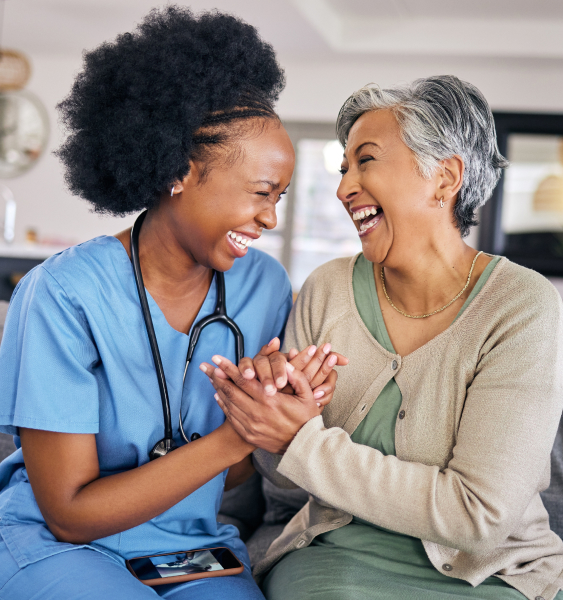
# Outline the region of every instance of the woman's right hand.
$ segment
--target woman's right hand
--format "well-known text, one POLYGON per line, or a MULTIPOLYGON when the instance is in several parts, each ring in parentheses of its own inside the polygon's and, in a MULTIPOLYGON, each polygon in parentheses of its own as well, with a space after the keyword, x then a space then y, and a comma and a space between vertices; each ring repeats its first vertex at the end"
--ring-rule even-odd
POLYGON ((331 343, 326 343, 318 347, 314 345, 308 346, 300 352, 293 348, 286 354, 279 352, 280 342, 279 338, 275 338, 267 345, 263 346, 259 353, 253 359, 246 357, 241 360, 238 366, 241 374, 245 379, 252 379, 256 377, 263 385, 267 395, 273 396, 276 392, 293 393, 293 389, 288 382, 286 365, 288 361, 294 368, 303 373, 309 383, 318 406, 323 407, 330 402, 336 385, 337 375, 333 370, 334 366, 343 366, 348 364, 348 359, 339 353, 331 352, 331 343))

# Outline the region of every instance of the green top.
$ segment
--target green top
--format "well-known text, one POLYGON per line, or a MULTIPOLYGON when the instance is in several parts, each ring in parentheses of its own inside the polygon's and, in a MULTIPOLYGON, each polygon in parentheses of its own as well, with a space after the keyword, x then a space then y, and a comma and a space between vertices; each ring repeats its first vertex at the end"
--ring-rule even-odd
MULTIPOLYGON (((376 448, 386 455, 395 455, 395 426, 399 410, 402 403, 402 396, 399 388, 394 379, 391 379, 382 391, 367 415, 354 432, 351 438, 354 442, 376 448)), ((373 265, 361 253, 354 267, 353 280, 354 297, 358 311, 368 330, 381 346, 390 352, 396 354, 386 328, 381 310, 375 285, 373 265)), ((494 257, 488 264, 465 302, 458 313, 454 321, 462 314, 482 288, 501 257, 494 257)))
MULTIPOLYGON (((484 600, 523 600, 522 594, 498 578, 491 576, 476 588, 462 580, 451 578, 436 570, 428 558, 421 540, 381 528, 355 517, 351 524, 317 536, 309 547, 286 555, 272 570, 264 582, 263 589, 268 600, 284 600, 288 598, 299 600, 318 598, 324 600, 392 600, 399 598, 406 600, 434 600, 438 597, 451 599, 468 598, 484 600)), ((375 448, 386 455, 395 455, 395 426, 402 399, 401 391, 393 378, 383 389, 369 412, 351 436, 352 441, 375 448)), ((354 297, 358 311, 368 330, 381 346, 390 352, 395 353, 384 322, 375 285, 373 265, 361 254, 356 262, 353 275, 354 297)), ((495 256, 487 266, 457 315, 456 320, 481 290, 500 259, 495 256)), ((563 600, 561 591, 556 600, 563 600)))

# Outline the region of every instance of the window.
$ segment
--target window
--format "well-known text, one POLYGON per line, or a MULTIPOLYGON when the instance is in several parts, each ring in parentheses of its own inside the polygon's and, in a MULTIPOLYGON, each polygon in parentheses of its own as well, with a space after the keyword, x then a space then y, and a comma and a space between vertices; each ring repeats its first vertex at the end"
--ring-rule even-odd
POLYGON ((278 225, 276 230, 265 232, 256 246, 274 256, 284 264, 290 276, 294 290, 299 290, 307 277, 318 266, 335 258, 354 255, 362 249, 355 226, 336 195, 341 176, 339 172, 343 149, 335 138, 334 126, 326 124, 298 123, 284 123, 296 150, 296 166, 293 179, 287 194, 278 206, 278 225))

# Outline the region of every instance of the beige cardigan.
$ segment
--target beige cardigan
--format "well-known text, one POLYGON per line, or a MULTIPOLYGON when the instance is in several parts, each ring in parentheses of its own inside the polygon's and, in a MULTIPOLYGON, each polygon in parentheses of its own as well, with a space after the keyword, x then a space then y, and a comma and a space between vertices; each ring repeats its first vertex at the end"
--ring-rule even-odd
POLYGON ((308 546, 316 535, 347 525, 354 515, 388 529, 420 538, 433 565, 444 574, 477 585, 493 573, 531 599, 552 600, 563 583, 563 541, 549 529, 548 515, 538 494, 549 486, 551 451, 563 406, 563 304, 555 288, 543 276, 501 258, 485 285, 462 315, 447 330, 405 357, 389 353, 372 338, 356 309, 351 282, 356 257, 334 260, 320 267, 308 278, 291 313, 286 331, 285 349, 330 341, 334 349, 350 357, 350 365, 340 369, 336 395, 323 413, 302 426, 283 457, 259 450, 253 455, 258 470, 280 487, 300 487, 310 492, 309 501, 289 523, 254 571, 260 579, 284 554, 308 546), (396 456, 386 456, 372 448, 354 443, 349 439, 391 377, 395 377, 403 398, 396 424, 396 456))

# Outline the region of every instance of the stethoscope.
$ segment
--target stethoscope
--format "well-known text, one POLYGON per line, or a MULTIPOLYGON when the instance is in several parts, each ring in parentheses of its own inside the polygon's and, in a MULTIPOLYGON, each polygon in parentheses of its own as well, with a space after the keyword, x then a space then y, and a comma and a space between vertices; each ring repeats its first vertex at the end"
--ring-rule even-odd
MULTIPOLYGON (((165 437, 155 444, 149 454, 150 461, 162 456, 178 448, 173 439, 170 406, 166 381, 152 319, 149 308, 140 265, 138 243, 140 230, 147 213, 145 210, 136 220, 131 231, 131 257, 135 279, 157 376, 163 411, 165 437)), ((214 271, 217 290, 217 297, 215 309, 213 313, 203 318, 192 326, 189 338, 189 343, 182 383, 182 390, 184 384, 189 364, 192 359, 197 343, 204 328, 214 322, 222 322, 233 332, 235 339, 235 348, 238 364, 244 355, 244 337, 238 326, 226 313, 225 290, 225 281, 223 272, 214 271)), ((202 436, 194 432, 189 440, 183 426, 181 409, 180 408, 179 423, 179 431, 186 444, 202 436)))

